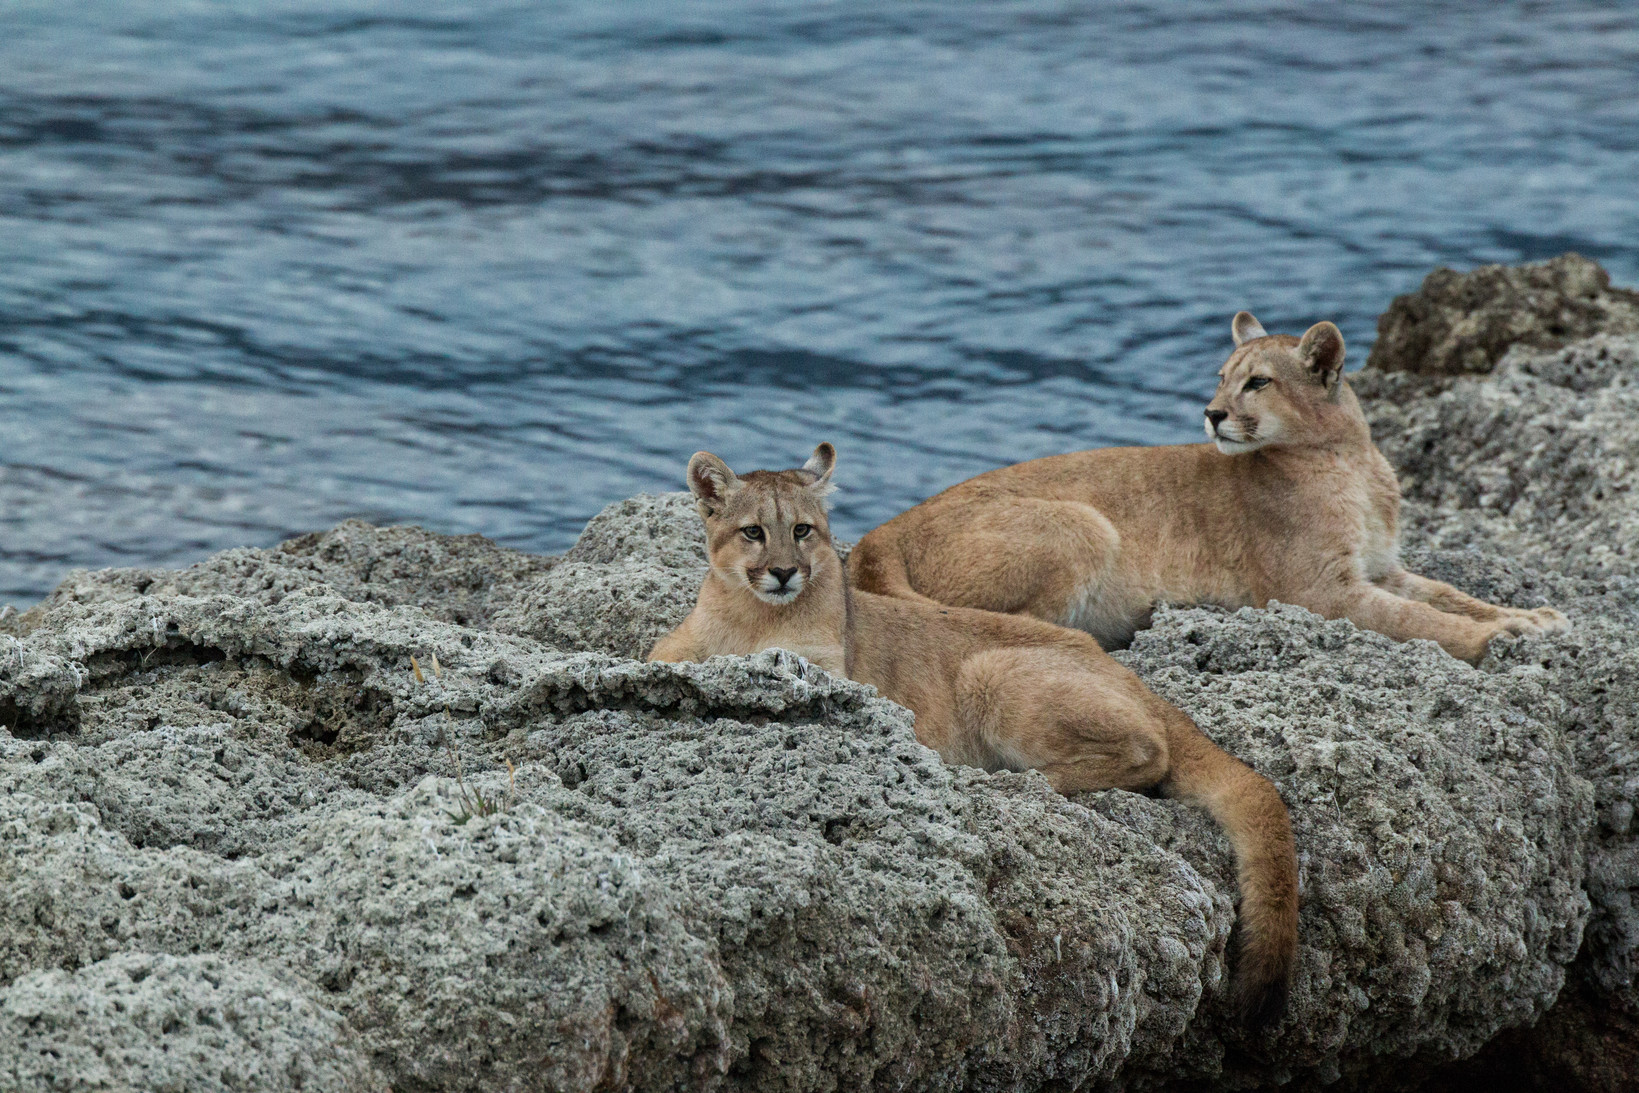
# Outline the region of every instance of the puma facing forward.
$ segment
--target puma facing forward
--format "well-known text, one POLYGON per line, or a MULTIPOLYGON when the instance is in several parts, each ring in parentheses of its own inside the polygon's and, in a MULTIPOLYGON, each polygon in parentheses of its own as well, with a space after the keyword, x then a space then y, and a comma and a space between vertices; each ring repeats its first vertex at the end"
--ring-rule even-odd
POLYGON ((1490 604, 1402 568, 1398 545, 1399 484, 1373 442, 1359 404, 1343 374, 1344 341, 1336 325, 1322 321, 1301 337, 1267 334, 1253 316, 1243 311, 1233 318, 1235 349, 1222 368, 1218 390, 1204 412, 1209 444, 1091 450, 1044 458, 987 472, 931 498, 865 535, 849 560, 855 587, 878 594, 1027 615, 1088 631, 1108 648, 1127 644, 1160 601, 1263 607, 1273 600, 1299 605, 1328 618, 1344 618, 1398 640, 1430 639, 1463 661, 1477 662, 1497 634, 1523 635, 1565 629, 1569 622, 1553 608, 1520 609, 1490 604))
POLYGON ((692 661, 777 647, 798 653, 824 669, 874 686, 886 697, 914 711, 916 737, 947 761, 994 770, 1040 770, 1060 793, 1113 788, 1150 789, 1201 804, 1226 831, 1235 850, 1240 891, 1240 941, 1233 990, 1244 1015, 1253 1024, 1267 1023, 1283 1011, 1296 952, 1298 909, 1296 861, 1288 814, 1273 784, 1213 744, 1183 712, 1155 695, 1086 634, 1032 619, 853 592, 832 544, 825 505, 836 453, 824 443, 802 469, 737 475, 711 453, 699 452, 690 461, 687 480, 707 529, 710 568, 692 613, 651 651, 649 660, 692 661))

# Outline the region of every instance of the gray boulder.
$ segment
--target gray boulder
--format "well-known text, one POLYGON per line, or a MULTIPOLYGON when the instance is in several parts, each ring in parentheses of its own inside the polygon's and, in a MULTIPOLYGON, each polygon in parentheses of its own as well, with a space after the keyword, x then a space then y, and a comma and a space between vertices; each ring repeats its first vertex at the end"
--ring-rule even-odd
POLYGON ((1549 641, 1495 645, 1485 670, 1541 670, 1562 704, 1558 718, 1580 774, 1592 782, 1598 819, 1590 844, 1586 885, 1593 911, 1563 996, 1539 1024, 1501 1036, 1473 1065, 1462 1081, 1519 1084, 1528 1078, 1541 1089, 1627 1090, 1639 1079, 1639 834, 1632 817, 1639 804, 1639 622, 1639 508, 1634 489, 1639 446, 1639 337, 1599 335, 1554 351, 1518 346, 1508 351, 1491 375, 1430 386, 1420 378, 1366 371, 1355 377, 1380 447, 1401 473, 1408 540, 1425 545, 1408 551, 1410 565, 1490 600, 1525 606, 1550 603, 1569 611, 1576 628, 1549 641))
POLYGON ((949 768, 915 742, 907 712, 779 652, 675 667, 633 661, 655 628, 686 610, 702 568, 697 521, 677 496, 622 502, 563 561, 539 566, 483 543, 355 524, 272 551, 231 551, 185 571, 78 574, 29 616, 0 672, 17 709, 39 710, 0 746, 6 837, 0 840, 0 988, 105 965, 126 953, 210 959, 274 974, 396 1089, 988 1088, 1365 1083, 1467 1057, 1502 1031, 1534 1022, 1558 996, 1590 910, 1583 879, 1594 806, 1558 724, 1560 700, 1541 669, 1474 671, 1429 645, 1402 645, 1300 612, 1165 611, 1125 656, 1156 687, 1283 787, 1304 849, 1302 951, 1290 1018, 1267 1037, 1248 1038, 1225 1007, 1234 918, 1229 848, 1204 816, 1187 805, 1114 792, 1064 800, 1039 777, 949 768), (634 571, 671 590, 621 622, 610 606, 634 571), (550 616, 602 621, 568 635, 550 616), (412 603, 420 568, 429 576, 428 607, 412 603), (557 583, 571 565, 608 579, 557 583))

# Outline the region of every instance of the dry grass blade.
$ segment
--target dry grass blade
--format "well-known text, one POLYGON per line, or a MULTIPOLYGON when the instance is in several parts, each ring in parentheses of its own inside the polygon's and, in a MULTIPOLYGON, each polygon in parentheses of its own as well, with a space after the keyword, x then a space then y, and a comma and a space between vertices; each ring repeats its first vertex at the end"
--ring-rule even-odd
MULTIPOLYGON (((474 816, 487 816, 511 807, 516 798, 515 767, 507 758, 509 789, 505 803, 498 798, 486 797, 482 791, 475 788, 470 790, 465 785, 464 770, 459 751, 455 745, 453 715, 442 680, 442 668, 434 651, 428 651, 436 686, 445 700, 443 704, 445 719, 443 737, 456 773, 457 786, 461 801, 461 811, 450 814, 457 823, 463 824, 474 816)), ((416 656, 410 657, 412 674, 419 685, 428 685, 416 656)))

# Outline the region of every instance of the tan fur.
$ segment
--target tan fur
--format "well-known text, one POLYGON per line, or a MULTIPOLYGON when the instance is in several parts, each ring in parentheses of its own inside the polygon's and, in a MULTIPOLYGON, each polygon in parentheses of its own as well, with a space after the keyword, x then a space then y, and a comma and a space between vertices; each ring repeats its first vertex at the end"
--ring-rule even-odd
POLYGON ((1032 619, 851 591, 831 542, 823 499, 835 459, 830 445, 821 445, 803 470, 735 475, 713 455, 699 452, 690 462, 689 481, 707 528, 711 567, 692 614, 652 650, 649 660, 696 660, 779 647, 799 653, 828 670, 867 683, 914 712, 916 737, 948 761, 995 770, 1040 770, 1061 793, 1113 788, 1154 788, 1204 805, 1229 835, 1237 857, 1241 900, 1241 939, 1235 993, 1249 1019, 1259 1023, 1279 1016, 1295 959, 1298 904, 1295 852, 1287 812, 1273 784, 1213 744, 1184 713, 1158 697, 1085 634, 1032 619), (770 565, 800 566, 805 578, 801 591, 787 603, 770 603, 753 593, 760 572, 770 565), (792 533, 798 523, 814 529, 800 541, 792 533), (745 527, 758 527, 761 539, 747 539, 745 527))
POLYGON ((1373 442, 1357 399, 1342 375, 1344 344, 1337 327, 1323 321, 1300 338, 1268 335, 1251 315, 1241 311, 1232 323, 1237 346, 1220 371, 1220 385, 1205 414, 1209 444, 1082 451, 1005 467, 954 486, 865 535, 849 561, 856 588, 903 598, 1023 614, 1086 630, 1109 648, 1126 644, 1160 601, 1263 607, 1272 600, 1300 605, 1328 618, 1345 618, 1399 640, 1432 639, 1458 658, 1477 663, 1496 634, 1522 635, 1565 629, 1569 622, 1553 608, 1526 610, 1493 605, 1402 569, 1398 547, 1399 484, 1373 442))

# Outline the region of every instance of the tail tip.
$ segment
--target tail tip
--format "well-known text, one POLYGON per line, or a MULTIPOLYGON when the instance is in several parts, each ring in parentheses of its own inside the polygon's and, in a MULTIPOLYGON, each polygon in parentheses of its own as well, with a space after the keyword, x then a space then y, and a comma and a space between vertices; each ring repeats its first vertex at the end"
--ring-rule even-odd
POLYGON ((1258 1032, 1266 1030, 1275 1024, 1285 1015, 1290 994, 1289 976, 1281 975, 1272 978, 1250 977, 1239 979, 1234 987, 1234 1003, 1244 1025, 1251 1031, 1258 1032))

